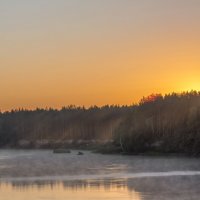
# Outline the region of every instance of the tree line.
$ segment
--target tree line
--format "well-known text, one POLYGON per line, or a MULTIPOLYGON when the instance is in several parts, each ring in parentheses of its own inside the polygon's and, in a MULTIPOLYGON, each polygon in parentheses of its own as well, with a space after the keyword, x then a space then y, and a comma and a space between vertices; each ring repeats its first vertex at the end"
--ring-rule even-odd
POLYGON ((113 145, 117 147, 121 152, 138 153, 142 153, 154 151, 168 153, 186 153, 196 155, 200 155, 200 92, 194 91, 189 92, 173 93, 164 95, 158 94, 153 94, 142 98, 138 104, 127 106, 108 105, 101 107, 94 106, 89 108, 70 106, 64 107, 59 110, 53 108, 29 110, 24 109, 12 110, 8 112, 0 112, 0 147, 5 147, 9 146, 14 147, 18 145, 20 141, 24 140, 33 142, 46 140, 51 141, 71 141, 85 140, 89 141, 94 140, 109 140, 113 141, 113 145))
POLYGON ((71 105, 58 110, 52 108, 44 109, 28 110, 24 109, 12 110, 8 112, 0 113, 0 147, 11 146, 17 146, 20 141, 31 141, 31 142, 48 140, 49 141, 54 141, 60 143, 71 140, 75 141, 82 140, 112 140, 114 132, 116 128, 125 116, 131 109, 131 107, 125 106, 106 106, 100 107, 94 106, 87 109, 83 107, 78 107, 71 105))
POLYGON ((162 96, 161 94, 151 95, 147 97, 142 98, 138 105, 128 114, 125 120, 120 124, 115 133, 115 140, 116 144, 121 146, 122 151, 128 152, 141 153, 148 152, 177 153, 185 153, 195 155, 200 155, 200 92, 194 91, 190 92, 184 92, 179 94, 175 93, 169 94, 162 96))

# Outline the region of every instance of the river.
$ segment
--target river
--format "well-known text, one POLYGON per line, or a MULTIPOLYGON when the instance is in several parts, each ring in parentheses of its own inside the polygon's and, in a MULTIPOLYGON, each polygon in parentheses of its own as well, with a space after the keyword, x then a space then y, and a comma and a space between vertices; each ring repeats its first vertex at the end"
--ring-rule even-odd
POLYGON ((196 158, 178 157, 129 156, 121 155, 107 155, 95 154, 88 151, 83 151, 85 155, 77 155, 78 151, 73 151, 69 154, 55 154, 49 150, 0 150, 0 200, 59 200, 98 200, 102 199, 109 200, 163 200, 167 199, 174 200, 199 200, 200 194, 200 159, 196 158))

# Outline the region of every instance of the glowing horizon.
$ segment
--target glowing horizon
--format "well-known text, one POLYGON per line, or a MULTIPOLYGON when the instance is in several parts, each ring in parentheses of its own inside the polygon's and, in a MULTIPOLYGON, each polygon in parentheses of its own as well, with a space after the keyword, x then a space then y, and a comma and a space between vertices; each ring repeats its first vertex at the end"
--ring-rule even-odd
POLYGON ((60 1, 48 0, 41 0, 29 1, 21 0, 19 1, 8 1, 0 2, 0 85, 0 110, 9 110, 22 107, 29 109, 51 107, 58 108, 71 104, 83 106, 114 104, 127 105, 137 102, 144 96, 154 93, 167 93, 194 90, 200 90, 200 58, 200 25, 200 1, 196 0, 187 1, 179 0, 159 0, 131 1, 109 0, 96 1, 88 0, 84 1, 78 0, 60 1))

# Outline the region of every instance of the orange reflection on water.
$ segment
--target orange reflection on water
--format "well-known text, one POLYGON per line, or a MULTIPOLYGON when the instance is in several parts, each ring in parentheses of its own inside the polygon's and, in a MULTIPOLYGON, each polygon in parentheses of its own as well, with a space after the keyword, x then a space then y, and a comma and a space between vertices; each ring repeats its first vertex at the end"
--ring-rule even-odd
POLYGON ((102 199, 107 200, 105 199, 114 200, 119 199, 119 200, 123 199, 124 200, 141 200, 140 194, 131 189, 131 191, 125 186, 111 185, 113 186, 106 187, 102 185, 96 186, 86 185, 83 187, 66 187, 64 184, 60 183, 54 185, 48 184, 49 185, 44 185, 41 187, 37 185, 32 185, 27 187, 19 186, 14 185, 9 183, 3 183, 0 185, 0 189, 1 199, 6 200, 13 200, 13 198, 16 200, 37 200, 41 199, 50 200, 64 200, 68 199, 79 200, 97 200, 102 199))

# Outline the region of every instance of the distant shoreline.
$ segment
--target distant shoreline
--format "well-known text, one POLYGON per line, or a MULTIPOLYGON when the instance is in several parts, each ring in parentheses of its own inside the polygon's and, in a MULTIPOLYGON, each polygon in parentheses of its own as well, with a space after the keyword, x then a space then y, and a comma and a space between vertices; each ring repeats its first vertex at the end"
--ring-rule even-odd
POLYGON ((91 151, 92 153, 106 155, 113 155, 132 156, 136 156, 163 157, 197 157, 198 159, 198 156, 191 155, 184 153, 175 153, 177 152, 172 153, 151 151, 151 152, 149 151, 141 153, 127 152, 122 152, 119 148, 112 145, 106 145, 106 147, 103 145, 99 145, 98 147, 90 146, 80 146, 81 145, 77 146, 59 147, 54 148, 50 147, 42 147, 38 148, 34 147, 28 147, 24 148, 20 147, 7 147, 1 147, 0 150, 22 150, 26 151, 37 150, 48 150, 53 152, 53 150, 58 149, 75 150, 87 151, 91 151))

